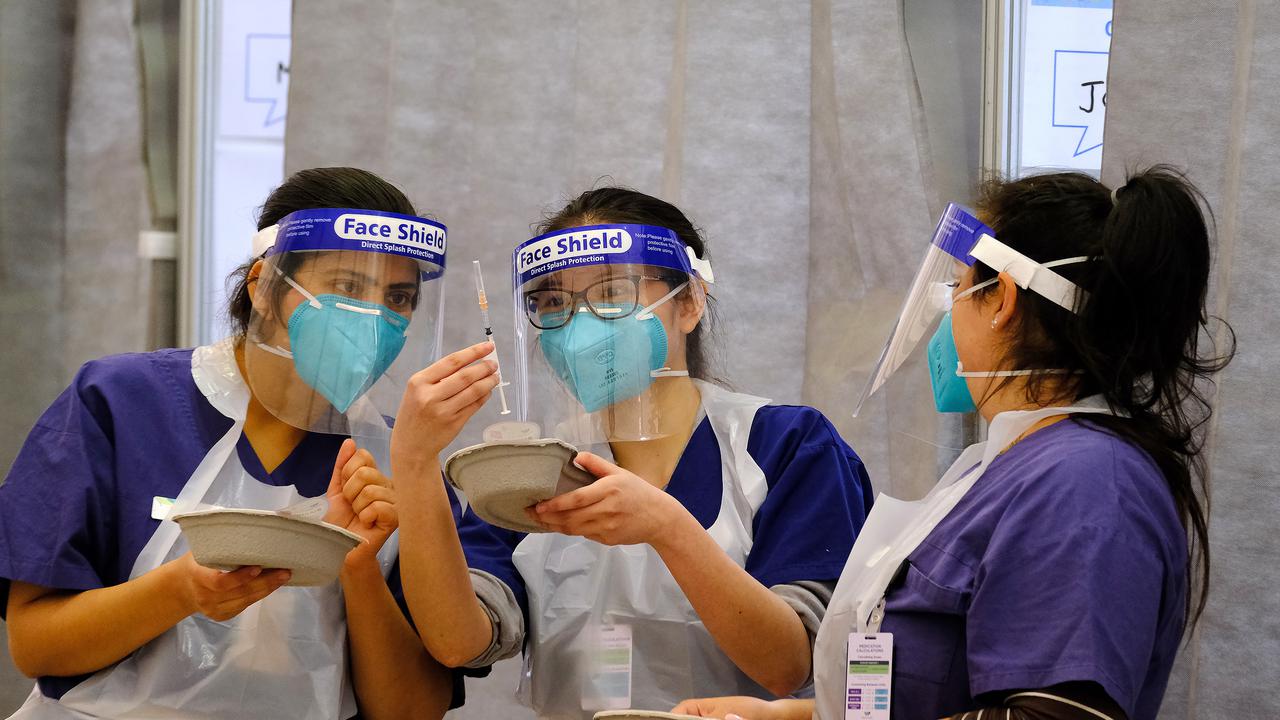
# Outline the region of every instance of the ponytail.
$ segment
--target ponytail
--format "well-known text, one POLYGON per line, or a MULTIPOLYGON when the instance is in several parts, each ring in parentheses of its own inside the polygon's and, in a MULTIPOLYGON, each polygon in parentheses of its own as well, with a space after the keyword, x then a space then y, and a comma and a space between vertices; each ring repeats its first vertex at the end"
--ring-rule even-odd
MULTIPOLYGON (((1200 347, 1210 321, 1205 308, 1210 268, 1210 226, 1206 221, 1207 202, 1184 176, 1166 165, 1131 174, 1126 183, 1112 192, 1091 177, 1078 173, 1058 173, 985 184, 978 206, 1002 242, 1040 262, 1085 255, 1094 261, 1055 269, 1086 290, 1072 313, 1033 293, 1023 292, 1018 301, 1026 304, 1015 337, 1020 339, 1004 359, 1012 367, 1081 369, 1061 401, 1102 394, 1116 415, 1091 417, 1086 421, 1138 446, 1150 456, 1162 472, 1189 537, 1189 572, 1195 590, 1187 597, 1186 617, 1193 625, 1202 614, 1207 597, 1210 567, 1207 525, 1208 502, 1202 431, 1212 412, 1204 393, 1212 375, 1222 369, 1234 354, 1235 336, 1224 322, 1229 347, 1220 355, 1205 355, 1200 347)), ((1054 376, 1033 372, 1027 385, 1028 400, 1040 398, 1054 376)), ((995 276, 993 269, 975 264, 975 283, 995 276)))

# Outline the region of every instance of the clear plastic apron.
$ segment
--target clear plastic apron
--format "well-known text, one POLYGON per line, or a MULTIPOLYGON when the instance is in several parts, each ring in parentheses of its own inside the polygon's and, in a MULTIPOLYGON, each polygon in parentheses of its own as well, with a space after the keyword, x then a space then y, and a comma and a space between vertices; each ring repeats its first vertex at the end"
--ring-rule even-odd
MULTIPOLYGON (((721 651, 657 553, 649 545, 606 546, 581 538, 548 533, 529 536, 517 546, 512 558, 528 587, 530 626, 519 698, 542 718, 590 718, 598 710, 630 707, 665 711, 688 697, 715 695, 767 695, 721 651), (629 637, 625 661, 620 646, 629 637)), ((747 445, 755 412, 769 400, 726 391, 714 385, 695 381, 720 449, 722 488, 719 516, 708 531, 730 558, 743 567, 752 545, 752 521, 768 490, 763 472, 748 454, 747 445)))
MULTIPOLYGON (((340 585, 336 582, 324 587, 282 587, 228 621, 214 621, 198 613, 188 617, 123 660, 94 674, 57 700, 44 697, 37 687, 13 717, 25 720, 55 720, 79 718, 349 718, 357 711, 346 669, 346 620, 340 585)), ((171 515, 210 505, 278 510, 303 499, 292 486, 272 486, 257 481, 243 469, 235 449, 242 431, 250 394, 236 366, 232 341, 194 349, 191 375, 209 403, 234 422, 230 430, 212 447, 182 489, 171 510, 171 515)), ((388 467, 389 428, 367 400, 362 399, 347 413, 353 433, 383 468, 388 467)), ((189 551, 176 523, 165 519, 141 551, 130 573, 131 580, 189 551)), ((385 577, 398 551, 398 535, 391 536, 378 555, 385 577)))
POLYGON ((923 500, 904 501, 882 495, 878 496, 856 540, 829 605, 815 642, 814 659, 816 715, 817 720, 843 720, 845 713, 846 671, 848 640, 850 633, 878 633, 884 614, 883 602, 886 589, 904 561, 954 508, 982 475, 996 456, 1024 432, 1045 418, 1061 414, 1111 413, 1098 395, 1081 401, 1079 405, 1000 413, 990 424, 987 441, 968 446, 923 500))

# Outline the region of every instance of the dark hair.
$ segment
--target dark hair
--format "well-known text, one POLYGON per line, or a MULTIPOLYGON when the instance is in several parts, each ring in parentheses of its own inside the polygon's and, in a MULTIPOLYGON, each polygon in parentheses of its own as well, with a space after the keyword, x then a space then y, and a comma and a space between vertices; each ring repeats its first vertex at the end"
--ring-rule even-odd
MULTIPOLYGON (((1019 292, 1020 324, 1011 335, 1019 339, 1004 357, 1009 367, 1081 370, 1068 382, 1047 373, 1032 373, 1027 388, 1028 401, 1044 400, 1050 382, 1058 383, 1058 402, 1101 394, 1117 415, 1090 415, 1087 422, 1137 445, 1152 458, 1164 476, 1189 537, 1188 571, 1194 588, 1187 595, 1186 616, 1194 625, 1204 610, 1209 584, 1210 557, 1207 530, 1208 502, 1202 431, 1212 412, 1203 387, 1234 355, 1235 338, 1230 326, 1222 322, 1230 346, 1222 356, 1201 353, 1201 333, 1207 330, 1206 298, 1211 264, 1207 204, 1199 190, 1174 168, 1159 165, 1131 175, 1115 194, 1095 179, 1081 173, 1058 173, 987 182, 981 189, 978 210, 1001 242, 1041 263, 1084 255, 1092 261, 1056 267, 1055 271, 1085 289, 1071 312, 1033 292, 1019 292)), ((995 277, 994 270, 980 262, 974 265, 974 283, 995 277)))
MULTIPOLYGON (((409 215, 418 214, 412 204, 399 189, 371 172, 352 167, 324 167, 297 171, 271 192, 260 209, 257 224, 259 230, 275 225, 287 215, 298 210, 321 208, 349 208, 390 212, 409 215)), ((253 258, 233 271, 226 282, 232 289, 226 314, 235 337, 242 340, 246 335, 252 312, 252 301, 248 288, 248 275, 258 258, 253 258)), ((285 257, 281 262, 280 269, 288 274, 300 260, 285 257)))
MULTIPOLYGON (((612 223, 653 225, 670 229, 703 260, 709 260, 706 244, 700 232, 680 209, 665 201, 629 188, 610 186, 587 190, 575 198, 559 211, 550 215, 534 227, 537 235, 587 225, 612 223)), ((690 334, 687 341, 687 364, 690 377, 726 384, 724 380, 715 376, 712 350, 717 313, 713 297, 708 295, 703 318, 690 334)), ((673 288, 684 279, 669 279, 673 288)))

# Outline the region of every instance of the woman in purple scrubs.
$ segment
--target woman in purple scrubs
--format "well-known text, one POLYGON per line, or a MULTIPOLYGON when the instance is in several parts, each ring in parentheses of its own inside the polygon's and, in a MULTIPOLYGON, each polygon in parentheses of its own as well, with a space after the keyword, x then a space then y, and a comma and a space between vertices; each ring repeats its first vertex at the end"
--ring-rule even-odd
MULTIPOLYGON (((34 426, 0 489, 0 598, 15 663, 39 684, 15 718, 142 717, 351 717, 358 709, 367 717, 441 717, 454 694, 455 679, 426 653, 405 611, 396 558, 394 497, 368 450, 346 439, 363 391, 383 373, 360 366, 370 342, 345 348, 332 331, 360 329, 390 316, 436 323, 438 306, 423 299, 432 284, 415 259, 349 249, 329 235, 324 249, 298 247, 307 233, 274 229, 320 208, 352 208, 428 228, 444 227, 419 217, 401 191, 370 173, 350 167, 299 171, 271 193, 261 211, 254 259, 240 269, 229 313, 236 334, 218 345, 112 356, 88 362, 34 426), (290 572, 250 566, 223 573, 198 565, 166 515, 166 505, 199 482, 222 493, 217 504, 276 509, 303 497, 330 496, 329 520, 361 535, 366 541, 348 554, 339 582, 323 587, 284 587, 290 572), (315 418, 341 419, 330 432, 316 431, 315 418), (359 304, 360 316, 333 309, 359 304), (349 380, 362 371, 364 384, 349 380)), ((384 419, 375 411, 373 420, 389 436, 384 419)), ((385 356, 409 355, 393 344, 385 356)))
MULTIPOLYGON (((1203 610, 1209 569, 1204 507, 1196 491, 1204 476, 1196 429, 1210 414, 1199 388, 1230 357, 1209 357, 1198 344, 1205 330, 1210 244, 1199 192, 1175 171, 1158 166, 1132 176, 1114 192, 1083 173, 1062 173, 989 183, 981 195, 976 216, 953 204, 944 216, 891 343, 898 358, 947 309, 927 348, 935 400, 940 412, 978 411, 989 424, 988 440, 966 450, 929 495, 916 503, 879 498, 850 556, 815 644, 816 700, 764 702, 737 697, 687 701, 677 712, 750 720, 867 718, 903 720, 997 718, 1155 719, 1182 636, 1203 610)), ((882 365, 873 379, 873 390, 895 367, 882 365)))

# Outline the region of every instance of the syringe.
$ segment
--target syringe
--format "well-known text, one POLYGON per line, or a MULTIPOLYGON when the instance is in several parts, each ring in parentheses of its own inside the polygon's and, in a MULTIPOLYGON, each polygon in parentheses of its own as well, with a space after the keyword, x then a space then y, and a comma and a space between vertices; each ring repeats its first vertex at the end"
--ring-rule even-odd
POLYGON ((502 408, 500 415, 510 414, 504 389, 509 383, 503 381, 490 319, 487 299, 483 282, 480 264, 478 260, 473 260, 473 265, 475 272, 475 281, 486 339, 494 343, 495 350, 486 359, 491 358, 497 368, 498 383, 497 388, 502 408))

